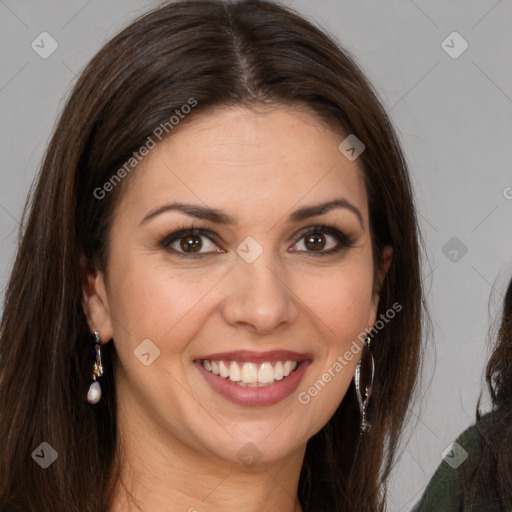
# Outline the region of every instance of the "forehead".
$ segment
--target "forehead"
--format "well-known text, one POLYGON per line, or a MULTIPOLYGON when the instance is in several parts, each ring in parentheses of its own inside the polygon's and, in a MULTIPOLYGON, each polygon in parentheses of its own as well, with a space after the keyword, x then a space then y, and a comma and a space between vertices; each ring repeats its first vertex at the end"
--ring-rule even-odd
POLYGON ((298 205, 345 197, 353 203, 367 216, 367 204, 362 165, 356 160, 351 162, 337 149, 345 136, 329 128, 313 114, 304 109, 286 106, 256 108, 232 107, 217 108, 198 114, 151 150, 135 171, 121 203, 129 203, 131 212, 146 210, 158 204, 174 200, 200 203, 232 212, 236 216, 246 216, 253 220, 271 216, 275 222, 280 215, 298 205))

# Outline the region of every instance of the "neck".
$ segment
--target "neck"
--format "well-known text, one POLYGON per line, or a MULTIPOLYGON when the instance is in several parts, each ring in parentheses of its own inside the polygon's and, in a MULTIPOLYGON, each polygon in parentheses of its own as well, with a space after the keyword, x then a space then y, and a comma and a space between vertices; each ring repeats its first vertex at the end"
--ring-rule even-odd
POLYGON ((131 407, 121 407, 118 411, 118 437, 121 474, 116 482, 109 512, 172 512, 176 511, 185 512, 260 512, 264 510, 278 510, 282 512, 302 512, 297 496, 298 483, 306 446, 285 458, 248 467, 241 463, 222 459, 199 450, 171 435, 165 435, 153 422, 140 420, 141 416, 131 407))

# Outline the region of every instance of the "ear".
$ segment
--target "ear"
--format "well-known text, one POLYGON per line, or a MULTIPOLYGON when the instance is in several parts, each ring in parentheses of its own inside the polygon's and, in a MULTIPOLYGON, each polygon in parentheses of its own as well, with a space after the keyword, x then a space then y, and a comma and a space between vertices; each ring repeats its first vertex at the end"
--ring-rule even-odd
POLYGON ((390 246, 384 246, 381 257, 381 263, 380 267, 377 272, 376 278, 377 282, 375 286, 375 290, 372 301, 371 312, 368 324, 368 328, 371 329, 374 325, 377 319, 377 312, 380 296, 380 291, 385 277, 390 267, 392 260, 393 248, 390 246))
POLYGON ((101 271, 96 268, 91 266, 87 259, 83 255, 80 259, 82 282, 82 306, 91 332, 99 331, 103 345, 113 338, 113 331, 108 299, 105 282, 104 275, 101 271))
POLYGON ((382 252, 381 265, 377 277, 378 286, 377 287, 377 294, 379 294, 385 277, 390 267, 392 260, 393 248, 390 246, 384 246, 382 252))

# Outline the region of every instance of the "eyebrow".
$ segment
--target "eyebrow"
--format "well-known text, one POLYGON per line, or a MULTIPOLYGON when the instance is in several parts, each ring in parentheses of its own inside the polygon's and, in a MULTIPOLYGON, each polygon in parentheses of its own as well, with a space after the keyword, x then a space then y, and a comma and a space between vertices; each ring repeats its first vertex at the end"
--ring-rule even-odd
MULTIPOLYGON (((178 211, 203 220, 207 220, 213 223, 224 225, 235 224, 235 218, 232 216, 218 209, 188 203, 174 202, 157 207, 148 212, 141 221, 139 225, 145 224, 160 214, 170 211, 178 211)), ((359 221, 361 227, 364 227, 363 217, 360 210, 345 198, 338 198, 333 200, 315 205, 300 208, 291 213, 288 218, 288 222, 298 222, 316 216, 324 214, 334 209, 341 208, 346 209, 355 214, 359 221)))

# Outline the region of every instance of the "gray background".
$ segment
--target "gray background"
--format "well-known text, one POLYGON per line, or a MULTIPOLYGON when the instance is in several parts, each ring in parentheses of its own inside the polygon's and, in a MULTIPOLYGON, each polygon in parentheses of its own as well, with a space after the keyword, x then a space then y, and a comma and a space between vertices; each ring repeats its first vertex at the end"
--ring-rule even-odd
MULTIPOLYGON (((512 274, 512 238, 510 232, 512 205, 512 90, 512 0, 451 1, 397 0, 383 2, 379 0, 295 0, 286 2, 331 32, 353 53, 377 89, 398 130, 411 169, 427 251, 424 273, 434 331, 427 348, 423 385, 413 412, 408 441, 392 478, 389 506, 390 511, 409 510, 440 461, 442 452, 464 428, 473 423, 476 401, 482 388, 484 367, 489 353, 487 333, 498 312, 508 277, 512 274), (457 58, 452 58, 441 45, 451 32, 457 31, 470 46, 457 58)), ((160 2, 150 1, 49 0, 44 2, 0 0, 1 73, 0 78, 0 103, 2 115, 0 189, 0 288, 5 288, 16 248, 18 223, 25 198, 64 99, 80 70, 98 49, 127 22, 160 2), (46 30, 60 45, 52 55, 43 60, 31 47, 31 43, 46 30)), ((453 53, 462 48, 460 39, 446 40, 453 53)))

